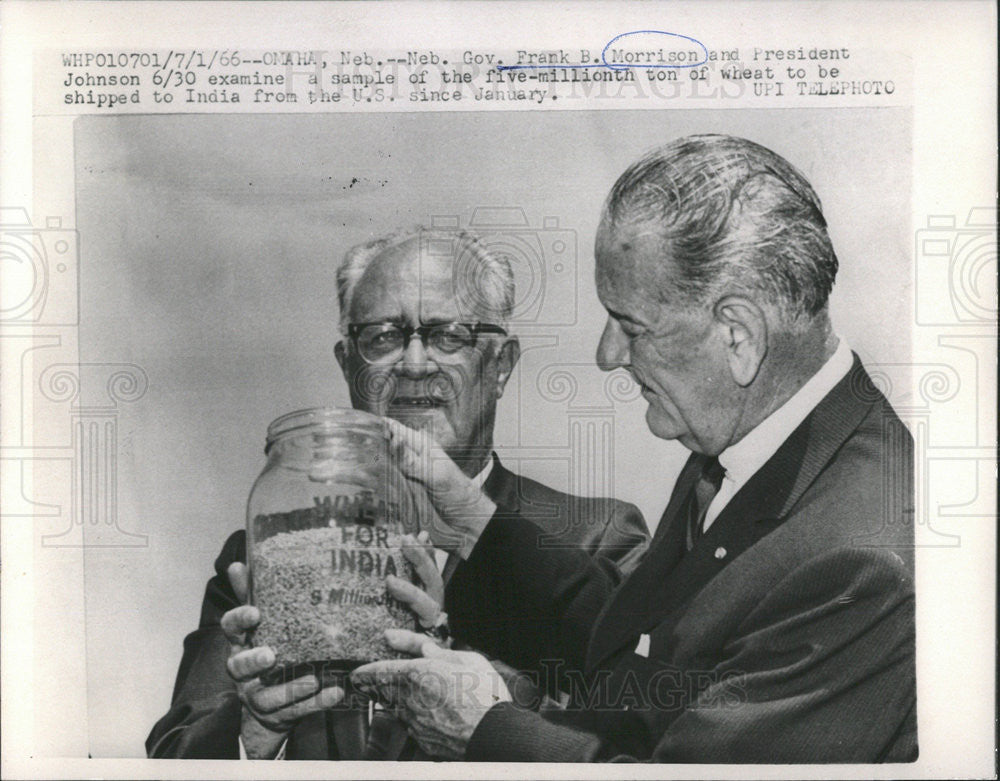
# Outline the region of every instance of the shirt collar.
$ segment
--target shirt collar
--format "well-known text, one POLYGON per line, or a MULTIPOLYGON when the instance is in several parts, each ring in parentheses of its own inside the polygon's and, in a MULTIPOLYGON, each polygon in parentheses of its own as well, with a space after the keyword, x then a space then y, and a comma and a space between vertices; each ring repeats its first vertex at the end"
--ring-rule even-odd
POLYGON ((719 462, 726 470, 725 478, 740 486, 747 482, 770 458, 798 426, 850 370, 853 364, 851 351, 844 339, 840 338, 835 352, 819 370, 791 397, 740 440, 719 454, 719 462))
POLYGON ((486 466, 476 475, 471 478, 472 482, 476 485, 477 488, 482 489, 493 469, 494 463, 494 458, 491 456, 487 461, 486 466))

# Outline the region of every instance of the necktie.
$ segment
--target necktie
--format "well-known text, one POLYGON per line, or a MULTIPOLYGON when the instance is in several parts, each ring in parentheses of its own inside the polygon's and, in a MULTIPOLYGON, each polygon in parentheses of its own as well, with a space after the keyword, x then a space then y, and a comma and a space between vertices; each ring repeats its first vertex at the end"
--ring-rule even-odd
POLYGON ((686 547, 690 551, 702 534, 705 517, 710 504, 720 489, 725 470, 719 462, 717 457, 712 456, 706 460, 691 492, 686 506, 687 516, 687 524, 686 547))

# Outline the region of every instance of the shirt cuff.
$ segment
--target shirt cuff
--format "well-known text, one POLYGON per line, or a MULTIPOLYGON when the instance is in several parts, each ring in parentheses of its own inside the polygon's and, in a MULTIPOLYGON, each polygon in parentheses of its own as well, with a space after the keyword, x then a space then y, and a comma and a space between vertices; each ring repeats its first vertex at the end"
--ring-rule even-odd
MULTIPOLYGON (((283 760, 285 759, 287 744, 287 736, 282 742, 277 754, 271 760, 283 760)), ((241 734, 238 739, 240 759, 244 760, 248 759, 241 734)))

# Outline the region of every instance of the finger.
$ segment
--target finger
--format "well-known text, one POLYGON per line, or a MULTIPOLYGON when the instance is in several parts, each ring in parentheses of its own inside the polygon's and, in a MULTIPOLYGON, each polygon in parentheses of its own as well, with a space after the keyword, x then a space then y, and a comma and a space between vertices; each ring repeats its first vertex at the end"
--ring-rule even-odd
POLYGON ((231 655, 227 660, 227 669, 231 677, 238 682, 247 681, 257 677, 273 667, 275 663, 275 657, 273 651, 268 647, 264 646, 243 651, 231 655))
POLYGON ((265 686, 248 693, 247 697, 249 705, 258 713, 269 714, 313 696, 320 688, 319 680, 313 675, 307 675, 284 683, 271 686, 265 686))
POLYGON ((408 671, 401 671, 395 668, 387 669, 382 661, 357 668, 351 675, 351 683, 355 690, 386 705, 394 707, 398 705, 403 696, 403 688, 409 688, 408 671))
MULTIPOLYGON (((428 590, 437 588, 442 580, 429 545, 419 542, 409 534, 402 538, 401 549, 404 556, 413 566, 420 580, 428 590)), ((429 534, 424 530, 421 534, 426 534, 429 541, 429 534)))
POLYGON ((418 436, 418 431, 400 422, 390 418, 385 418, 385 424, 390 436, 390 443, 397 455, 405 457, 419 452, 422 443, 418 436))
POLYGON ((242 603, 247 602, 247 597, 249 589, 249 572, 247 566, 241 562, 234 562, 227 568, 227 574, 231 585, 238 599, 242 603))
POLYGON ((405 440, 405 432, 411 429, 393 418, 385 417, 383 419, 383 423, 387 432, 392 439, 396 439, 405 440))
MULTIPOLYGON (((426 635, 408 630, 391 628, 385 630, 385 637, 390 646, 396 650, 412 654, 416 656, 429 656, 425 649, 433 648, 438 649, 437 644, 426 635)), ((415 666, 411 665, 410 670, 415 666)))
POLYGON ((390 419, 387 422, 391 437, 390 443, 395 445, 397 455, 400 457, 402 470, 406 475, 424 483, 433 480, 432 468, 435 461, 450 461, 429 431, 422 429, 415 429, 390 419))
POLYGON ((331 686, 321 690, 315 695, 274 712, 260 715, 268 722, 279 724, 286 728, 312 713, 334 708, 344 700, 344 690, 337 686, 331 686))
POLYGON ((444 452, 431 430, 425 427, 409 429, 411 439, 411 443, 417 451, 426 453, 437 458, 444 457, 444 452))
POLYGON ((260 614, 256 607, 248 605, 243 605, 226 612, 220 620, 220 625, 227 638, 233 646, 245 647, 247 644, 246 633, 257 626, 260 621, 260 614))
POLYGON ((462 539, 461 534, 451 529, 435 507, 431 489, 420 479, 408 477, 407 481, 417 512, 419 528, 427 533, 434 547, 446 550, 457 548, 461 543, 462 539))
POLYGON ((387 682, 398 681, 405 681, 410 673, 418 666, 414 664, 420 660, 413 659, 395 659, 368 663, 357 668, 352 672, 350 678, 352 683, 360 687, 374 688, 387 682))
POLYGON ((422 430, 408 430, 406 434, 405 459, 407 473, 413 478, 424 484, 433 485, 432 465, 434 453, 430 445, 430 437, 422 430))
POLYGON ((407 442, 405 436, 400 432, 399 428, 400 424, 396 421, 390 418, 382 418, 385 432, 388 437, 390 455, 391 455, 394 461, 399 462, 404 458, 407 448, 407 442))
MULTIPOLYGON (((429 531, 424 529, 417 533, 415 539, 418 546, 423 549, 424 553, 429 561, 435 563, 435 570, 440 577, 440 571, 437 567, 436 552, 438 550, 435 546, 429 531)), ((443 602, 443 580, 440 584, 441 592, 439 602, 443 602)), ((425 588, 428 588, 428 583, 424 582, 425 588)))
POLYGON ((427 475, 423 465, 424 457, 420 454, 409 444, 401 443, 393 450, 394 462, 398 470, 407 480, 423 486, 427 481, 427 475))
POLYGON ((445 647, 431 641, 430 643, 426 643, 421 646, 421 655, 427 658, 438 658, 446 656, 454 658, 457 653, 445 647))
POLYGON ((350 676, 352 681, 372 681, 379 676, 391 677, 398 675, 405 675, 413 665, 413 659, 391 659, 381 661, 371 662, 361 666, 352 671, 350 676))
POLYGON ((387 590, 391 596, 407 605, 417 616, 422 626, 427 627, 433 626, 440 612, 440 605, 421 589, 405 580, 395 576, 387 576, 386 581, 387 590))
POLYGON ((434 499, 428 486, 418 480, 410 480, 411 490, 420 512, 419 519, 420 529, 427 534, 431 542, 432 548, 449 551, 456 549, 461 545, 463 537, 460 531, 451 527, 434 504, 434 499))
POLYGON ((410 533, 403 536, 402 541, 405 547, 412 549, 414 553, 419 556, 423 553, 423 557, 434 563, 434 548, 428 530, 422 530, 414 534, 410 533))

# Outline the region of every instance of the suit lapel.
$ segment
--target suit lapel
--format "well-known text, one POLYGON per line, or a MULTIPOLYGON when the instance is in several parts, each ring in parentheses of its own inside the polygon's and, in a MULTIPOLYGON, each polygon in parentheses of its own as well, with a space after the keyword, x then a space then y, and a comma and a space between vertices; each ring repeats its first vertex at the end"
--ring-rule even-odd
POLYGON ((587 656, 587 667, 591 668, 598 661, 618 648, 622 642, 627 642, 634 624, 642 622, 651 590, 657 590, 665 574, 673 569, 683 554, 686 527, 680 511, 704 463, 704 456, 692 454, 678 476, 671 497, 658 525, 653 540, 632 575, 619 586, 597 620, 587 656))
POLYGON ((692 455, 680 477, 660 525, 669 524, 661 538, 659 527, 653 545, 631 577, 618 588, 596 625, 586 660, 589 669, 682 606, 733 560, 781 524, 804 493, 880 397, 856 355, 851 369, 765 464, 735 495, 711 526, 686 555, 673 555, 675 549, 683 550, 683 522, 678 511, 704 459, 692 455))
POLYGON ((787 514, 802 495, 861 422, 874 404, 889 403, 874 384, 857 355, 852 353, 854 358, 851 370, 831 391, 803 424, 809 428, 809 446, 803 456, 801 467, 780 511, 781 516, 787 514))
POLYGON ((483 491, 490 499, 496 503, 501 513, 517 513, 520 509, 520 494, 517 476, 504 467, 494 452, 493 457, 493 467, 483 486, 483 491))

